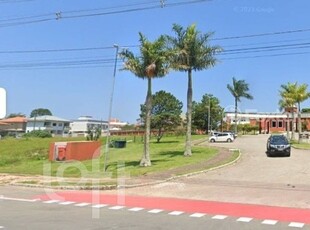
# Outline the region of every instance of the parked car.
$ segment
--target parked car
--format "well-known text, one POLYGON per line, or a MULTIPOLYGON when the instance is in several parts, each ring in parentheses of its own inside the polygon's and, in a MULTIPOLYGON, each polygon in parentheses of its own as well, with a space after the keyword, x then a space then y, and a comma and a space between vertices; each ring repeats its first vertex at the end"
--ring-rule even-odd
POLYGON ((216 131, 210 131, 211 136, 220 134, 222 132, 216 131))
POLYGON ((223 133, 231 133, 229 134, 233 135, 234 139, 238 136, 235 132, 227 130, 223 131, 223 133))
POLYGON ((291 146, 287 138, 283 135, 272 135, 268 138, 267 143, 267 156, 277 156, 275 155, 285 156, 289 157, 291 153, 291 146))
POLYGON ((234 141, 234 138, 232 134, 228 133, 216 133, 218 134, 213 134, 209 139, 210 142, 230 142, 234 141))

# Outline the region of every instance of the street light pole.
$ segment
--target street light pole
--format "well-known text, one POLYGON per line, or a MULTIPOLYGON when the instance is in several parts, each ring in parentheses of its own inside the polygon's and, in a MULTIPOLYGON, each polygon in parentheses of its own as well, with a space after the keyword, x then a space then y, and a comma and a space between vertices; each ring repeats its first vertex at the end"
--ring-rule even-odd
POLYGON ((210 97, 209 98, 208 114, 208 135, 210 132, 210 116, 211 108, 210 110, 211 105, 210 101, 210 97))
POLYGON ((110 99, 109 110, 108 123, 106 141, 105 151, 104 164, 104 171, 106 172, 108 160, 109 146, 110 128, 110 122, 112 113, 112 109, 114 93, 115 80, 116 76, 116 72, 118 57, 119 46, 116 44, 113 45, 113 46, 116 50, 115 55, 115 59, 113 75, 112 86, 111 94, 110 99))

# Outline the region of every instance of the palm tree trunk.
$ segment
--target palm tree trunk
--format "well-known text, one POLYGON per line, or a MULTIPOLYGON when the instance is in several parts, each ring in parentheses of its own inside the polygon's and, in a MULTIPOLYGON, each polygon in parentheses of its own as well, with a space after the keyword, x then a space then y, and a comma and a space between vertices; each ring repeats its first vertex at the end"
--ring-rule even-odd
POLYGON ((290 139, 289 134, 290 128, 290 124, 289 113, 287 112, 286 128, 287 132, 287 139, 290 139))
POLYGON ((291 136, 292 134, 291 139, 291 140, 295 140, 295 116, 294 107, 292 110, 292 131, 291 136))
POLYGON ((149 145, 150 143, 150 128, 151 118, 152 100, 151 102, 152 96, 152 84, 150 76, 148 79, 148 87, 146 101, 146 111, 145 126, 144 145, 144 150, 141 161, 140 162, 140 166, 144 166, 145 167, 147 166, 151 166, 150 153, 149 145))
POLYGON ((238 110, 237 112, 238 107, 237 98, 235 98, 235 118, 234 125, 235 123, 234 131, 237 136, 238 129, 237 131, 237 114, 238 110))
POLYGON ((298 143, 300 143, 300 138, 302 130, 301 129, 301 116, 300 107, 300 103, 298 103, 298 143))
POLYGON ((187 123, 186 140, 184 156, 190 156, 192 155, 191 148, 191 131, 192 113, 192 96, 193 92, 192 87, 192 71, 190 68, 188 71, 188 82, 187 101, 187 111, 186 115, 187 119, 187 123))

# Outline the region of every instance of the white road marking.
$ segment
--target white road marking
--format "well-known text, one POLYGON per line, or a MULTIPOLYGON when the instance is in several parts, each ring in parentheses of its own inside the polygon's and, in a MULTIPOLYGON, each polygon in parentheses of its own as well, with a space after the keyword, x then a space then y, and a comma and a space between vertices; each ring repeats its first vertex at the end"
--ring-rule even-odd
POLYGON ((243 217, 241 217, 237 219, 237 221, 242 222, 249 222, 253 220, 253 218, 243 217))
POLYGON ((287 226, 292 227, 299 228, 303 228, 305 224, 303 223, 296 222, 292 222, 287 226))
POLYGON ((90 205, 90 203, 77 203, 79 204, 75 204, 75 206, 80 207, 84 207, 90 205))
POLYGON ((207 214, 199 213, 195 213, 189 216, 191 217, 195 217, 199 218, 204 216, 207 214))
POLYGON ((112 206, 114 207, 110 207, 109 209, 114 210, 119 210, 124 208, 124 206, 112 206))
POLYGON ((129 209, 129 211, 134 211, 135 212, 143 210, 145 208, 136 207, 134 208, 129 209))
POLYGON ((185 212, 179 211, 174 211, 167 214, 171 215, 175 215, 175 216, 183 214, 185 212))
POLYGON ((38 199, 28 199, 18 198, 14 198, 2 196, 0 196, 0 199, 3 200, 15 201, 30 202, 35 202, 40 200, 38 199))
POLYGON ((0 229, 4 229, 4 226, 0 226, 0 229))
POLYGON ((42 202, 48 204, 49 204, 61 202, 58 200, 49 200, 47 201, 42 202))
POLYGON ((274 220, 265 220, 261 223, 263 224, 270 225, 274 225, 279 221, 274 220))
POLYGON ((161 212, 164 210, 158 209, 153 209, 147 212, 152 213, 156 214, 161 212))
POLYGON ((223 220, 227 218, 227 216, 223 215, 216 215, 212 217, 212 219, 223 220))
POLYGON ((67 201, 59 203, 61 205, 68 205, 76 203, 77 202, 70 201, 67 201))
POLYGON ((92 208, 101 208, 109 206, 106 204, 96 204, 98 205, 93 205, 92 208))

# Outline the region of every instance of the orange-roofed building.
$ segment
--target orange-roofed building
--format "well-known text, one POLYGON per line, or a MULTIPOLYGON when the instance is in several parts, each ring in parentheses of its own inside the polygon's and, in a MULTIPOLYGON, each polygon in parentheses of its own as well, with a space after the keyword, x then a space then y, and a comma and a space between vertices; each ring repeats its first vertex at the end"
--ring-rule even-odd
POLYGON ((27 119, 28 118, 19 116, 20 117, 14 117, 0 120, 0 134, 2 135, 15 134, 25 133, 26 129, 27 119))

